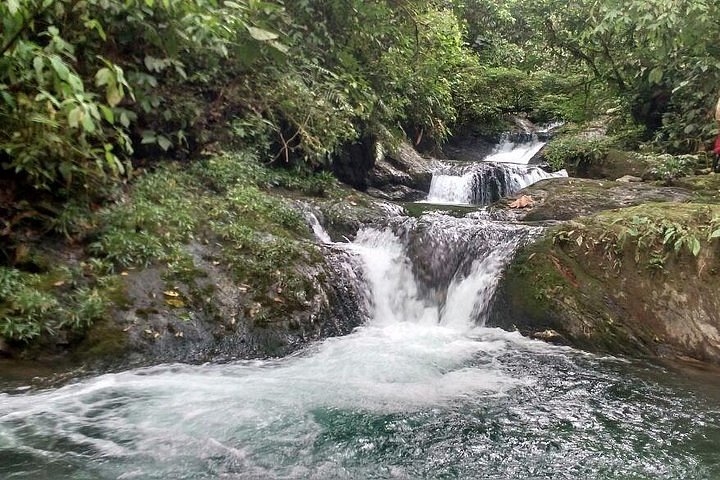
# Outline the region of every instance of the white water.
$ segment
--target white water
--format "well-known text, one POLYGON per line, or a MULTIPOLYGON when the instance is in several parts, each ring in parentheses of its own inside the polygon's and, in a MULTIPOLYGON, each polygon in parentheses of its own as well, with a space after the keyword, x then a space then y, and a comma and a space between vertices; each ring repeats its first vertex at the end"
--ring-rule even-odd
POLYGON ((332 243, 332 239, 330 237, 328 233, 323 227, 316 215, 312 212, 306 209, 305 213, 305 217, 316 239, 321 243, 328 244, 332 243))
POLYGON ((527 165, 542 149, 546 144, 546 142, 541 141, 534 135, 532 141, 519 143, 514 142, 504 139, 499 143, 490 155, 486 157, 483 161, 491 162, 520 164, 527 165))
POLYGON ((485 163, 478 163, 463 167, 454 166, 440 170, 433 175, 427 199, 423 203, 464 205, 476 203, 483 204, 488 204, 502 196, 510 195, 544 179, 555 178, 563 178, 568 176, 567 171, 563 170, 553 173, 549 173, 537 166, 530 166, 506 164, 499 164, 493 165, 491 174, 486 173, 489 169, 485 163), (494 197, 491 189, 498 193, 498 198, 494 197))
MULTIPOLYGON (((491 363, 483 367, 466 367, 478 355, 495 357, 520 344, 550 349, 516 335, 480 327, 475 321, 486 310, 502 268, 514 248, 514 242, 495 245, 491 255, 474 263, 467 278, 455 278, 447 292, 447 306, 422 298, 403 244, 390 230, 365 229, 348 248, 362 259, 372 305, 371 321, 349 336, 329 339, 302 353, 285 359, 202 366, 171 365, 105 375, 55 390, 20 396, 0 395, 0 449, 11 447, 51 463, 62 460, 69 449, 89 458, 112 458, 113 462, 93 464, 103 474, 125 479, 164 478, 195 478, 185 474, 207 464, 215 457, 230 458, 232 471, 248 472, 250 478, 275 475, 287 459, 280 453, 284 448, 299 456, 321 433, 311 414, 316 409, 348 409, 377 412, 407 412, 430 406, 438 407, 459 398, 500 395, 531 380, 502 373, 491 363)), ((304 477, 307 471, 285 471, 292 478, 304 477)))
POLYGON ((527 165, 546 144, 533 135, 530 142, 513 142, 504 138, 483 161, 469 164, 446 163, 438 167, 433 175, 428 196, 422 203, 459 205, 476 204, 489 204, 504 196, 513 194, 539 181, 550 178, 567 177, 567 172, 563 170, 550 174, 538 166, 527 165))
MULTIPOLYGON (((703 458, 712 469, 720 414, 685 399, 673 397, 673 392, 628 376, 626 364, 605 373, 594 358, 483 326, 502 270, 520 241, 532 230, 526 227, 497 224, 475 217, 459 219, 432 213, 414 223, 408 219, 396 219, 411 230, 397 236, 391 229, 361 229, 354 244, 333 244, 358 256, 372 311, 367 323, 346 337, 331 338, 284 359, 244 361, 220 365, 168 365, 94 377, 55 390, 0 395, 0 478, 16 479, 130 480, 430 478, 540 479, 717 478, 703 469, 703 458), (450 281, 443 299, 424 295, 407 252, 411 235, 420 224, 422 235, 413 239, 442 254, 458 246, 469 261, 450 281), (700 438, 699 447, 682 447, 693 435, 700 438)), ((330 244, 330 239, 313 213, 307 219, 319 241, 330 244)), ((449 262, 450 255, 428 260, 416 255, 415 262, 449 262)))

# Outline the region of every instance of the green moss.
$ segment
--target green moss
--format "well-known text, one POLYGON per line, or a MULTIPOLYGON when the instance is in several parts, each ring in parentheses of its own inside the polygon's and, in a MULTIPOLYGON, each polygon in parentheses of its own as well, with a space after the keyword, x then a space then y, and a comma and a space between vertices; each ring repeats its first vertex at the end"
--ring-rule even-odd
POLYGON ((31 343, 66 331, 72 338, 87 337, 81 349, 92 356, 124 349, 126 334, 109 321, 111 310, 131 308, 123 280, 126 270, 157 265, 167 285, 187 285, 189 303, 204 308, 213 286, 203 287, 200 281, 207 273, 196 266, 186 247, 191 241, 218 243, 218 257, 212 262, 231 273, 237 283, 247 289, 251 299, 260 304, 267 318, 279 318, 305 307, 315 294, 312 274, 324 257, 310 240, 312 235, 291 197, 310 195, 324 197, 321 202, 365 201, 356 195, 352 197, 329 174, 272 169, 264 166, 251 155, 238 153, 222 155, 204 160, 187 169, 171 165, 141 175, 117 201, 94 212, 69 205, 59 217, 54 230, 76 242, 86 239, 85 250, 79 249, 71 256, 49 255, 31 245, 20 249, 18 256, 22 261, 13 267, 0 267, 0 335, 11 341, 31 343))
POLYGON ((694 192, 693 202, 697 203, 720 204, 720 175, 715 174, 711 175, 700 175, 690 176, 678 179, 673 182, 674 186, 687 189, 694 192))
POLYGON ((720 206, 715 205, 664 203, 649 203, 643 205, 603 212, 557 228, 552 233, 555 243, 580 252, 586 250, 598 251, 607 258, 614 268, 619 268, 629 252, 636 263, 655 270, 661 269, 668 258, 681 256, 698 257, 703 249, 716 242, 716 238, 720 235, 720 206))
POLYGON ((511 280, 509 286, 512 299, 522 299, 524 306, 523 310, 530 312, 536 312, 541 315, 548 310, 559 295, 567 286, 567 282, 552 261, 556 253, 552 251, 551 241, 546 238, 520 253, 510 266, 511 274, 507 276, 511 280))
POLYGON ((126 351, 128 343, 128 337, 121 327, 109 319, 105 319, 94 324, 87 332, 83 340, 77 348, 75 355, 79 358, 86 360, 95 358, 100 359, 109 359, 126 351))

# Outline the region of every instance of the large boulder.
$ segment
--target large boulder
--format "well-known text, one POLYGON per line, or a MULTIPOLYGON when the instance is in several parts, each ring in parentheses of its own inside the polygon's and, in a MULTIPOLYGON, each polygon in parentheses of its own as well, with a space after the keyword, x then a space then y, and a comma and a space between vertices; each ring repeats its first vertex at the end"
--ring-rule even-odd
POLYGON ((74 349, 73 356, 82 362, 108 367, 153 364, 161 362, 200 362, 287 355, 310 342, 328 337, 347 334, 366 319, 366 301, 361 279, 356 277, 353 256, 338 248, 307 243, 305 255, 279 267, 292 282, 269 282, 265 284, 261 278, 251 284, 238 283, 232 276, 215 243, 195 242, 186 247, 193 260, 193 271, 181 279, 160 266, 129 272, 124 281, 124 300, 106 320, 93 325, 83 342, 74 349))
POLYGON ((364 139, 356 143, 348 146, 333 162, 333 171, 338 178, 345 183, 379 198, 402 201, 413 201, 424 197, 428 193, 432 177, 432 170, 435 163, 433 159, 421 156, 409 143, 405 142, 394 148, 388 150, 380 143, 371 139, 364 139))
POLYGON ((699 361, 720 364, 720 240, 710 237, 715 229, 720 229, 720 206, 705 204, 681 204, 669 202, 608 211, 593 216, 580 218, 549 230, 543 238, 520 252, 506 271, 497 291, 495 308, 488 324, 521 332, 532 337, 563 343, 592 351, 699 361))

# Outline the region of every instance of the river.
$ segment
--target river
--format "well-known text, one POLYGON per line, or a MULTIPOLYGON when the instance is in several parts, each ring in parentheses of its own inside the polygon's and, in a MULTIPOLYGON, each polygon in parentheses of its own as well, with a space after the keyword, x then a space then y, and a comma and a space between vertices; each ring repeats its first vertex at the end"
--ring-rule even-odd
MULTIPOLYGON (((545 479, 720 479, 720 390, 712 378, 634 360, 593 355, 528 339, 517 334, 484 327, 498 280, 517 246, 539 234, 540 227, 493 221, 476 214, 460 218, 431 212, 417 219, 399 216, 387 225, 362 228, 353 243, 335 244, 353 254, 365 286, 369 315, 367 322, 350 335, 325 340, 287 358, 200 365, 164 365, 81 379, 58 388, 30 389, 7 387, 0 395, 0 479, 414 479, 418 478, 545 479)), ((329 241, 318 225, 313 225, 323 242, 329 241)))

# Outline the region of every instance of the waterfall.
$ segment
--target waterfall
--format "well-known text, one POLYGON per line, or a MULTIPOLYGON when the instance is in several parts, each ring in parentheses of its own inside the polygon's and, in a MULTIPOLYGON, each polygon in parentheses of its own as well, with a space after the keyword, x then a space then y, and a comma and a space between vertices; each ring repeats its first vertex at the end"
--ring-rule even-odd
POLYGON ((520 141, 515 141, 507 135, 482 162, 469 163, 451 162, 443 162, 436 169, 433 175, 429 192, 424 203, 445 204, 465 204, 486 205, 494 202, 505 196, 510 195, 539 181, 550 178, 567 177, 567 172, 563 170, 550 174, 538 166, 528 164, 545 145, 536 134, 529 134, 520 141))
POLYGON ((547 143, 540 140, 536 134, 532 134, 525 142, 514 142, 508 136, 504 136, 492 152, 483 160, 488 162, 511 163, 527 165, 542 149, 547 143))
MULTIPOLYGON (((340 254, 347 279, 365 292, 367 322, 347 336, 325 339, 289 357, 202 365, 162 365, 81 379, 60 388, 35 391, 24 388, 0 395, 0 479, 172 479, 470 478, 586 478, 589 472, 609 472, 601 478, 717 478, 697 469, 698 461, 678 447, 696 437, 700 460, 715 451, 707 439, 720 438, 720 407, 702 405, 689 393, 647 380, 652 371, 644 365, 634 377, 630 363, 587 355, 525 339, 518 334, 484 327, 501 273, 519 245, 539 234, 542 228, 492 221, 472 214, 459 218, 433 212, 412 219, 391 208, 392 214, 383 225, 362 227, 352 243, 332 243, 321 248, 340 254)), ((320 242, 331 243, 316 214, 307 209, 306 220, 320 242)), ((522 166, 503 166, 505 172, 522 166)))
POLYGON ((329 244, 333 242, 329 235, 320 222, 316 214, 308 209, 303 211, 305 218, 315 237, 319 242, 325 244, 329 244))
POLYGON ((563 170, 553 173, 549 173, 537 166, 532 166, 485 162, 467 164, 452 164, 448 163, 438 168, 433 175, 428 196, 424 202, 439 204, 467 204, 486 205, 494 202, 505 196, 513 194, 541 180, 550 178, 567 177, 567 172, 563 170))

